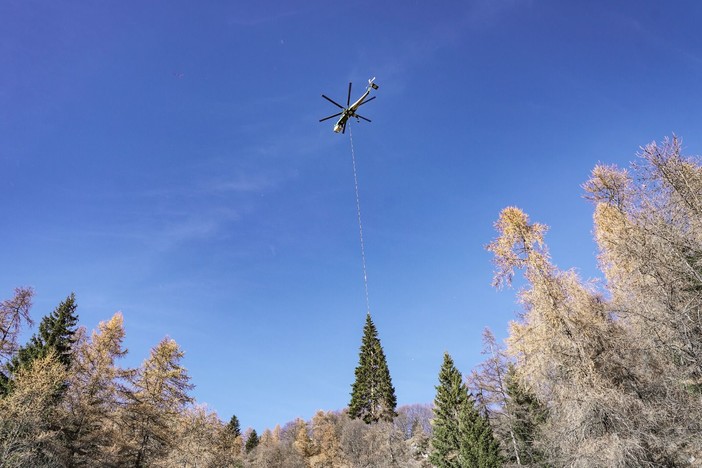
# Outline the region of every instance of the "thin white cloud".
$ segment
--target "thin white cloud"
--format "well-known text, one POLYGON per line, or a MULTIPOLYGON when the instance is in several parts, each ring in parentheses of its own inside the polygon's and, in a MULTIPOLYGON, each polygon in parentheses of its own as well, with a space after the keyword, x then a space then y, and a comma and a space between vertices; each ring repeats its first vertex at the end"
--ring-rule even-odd
POLYGON ((274 188, 276 184, 275 181, 268 177, 262 176, 256 176, 250 177, 242 176, 238 176, 231 179, 224 179, 211 182, 208 188, 215 192, 258 192, 269 189, 274 188))
POLYGON ((184 218, 170 221, 159 226, 154 226, 147 235, 144 236, 152 246, 160 250, 167 250, 185 242, 195 240, 206 240, 219 236, 227 225, 242 218, 241 213, 236 210, 226 210, 220 208, 206 212, 190 213, 184 218))
MULTIPOLYGON (((270 11, 260 13, 240 12, 232 13, 227 19, 227 24, 234 26, 247 27, 251 27, 258 26, 283 19, 295 15, 296 11, 277 11, 278 9, 269 10, 270 11), (270 14, 271 11, 275 11, 275 13, 270 14)), ((244 2, 247 6, 252 4, 244 2)))

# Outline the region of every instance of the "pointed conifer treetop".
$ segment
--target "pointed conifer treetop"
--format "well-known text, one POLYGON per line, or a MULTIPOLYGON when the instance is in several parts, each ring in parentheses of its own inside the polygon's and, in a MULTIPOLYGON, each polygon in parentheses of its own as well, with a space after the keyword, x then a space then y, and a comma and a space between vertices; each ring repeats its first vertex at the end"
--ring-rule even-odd
POLYGON ((460 421, 461 410, 469 403, 468 391, 463 381, 460 371, 456 368, 453 359, 446 351, 439 375, 439 385, 435 387, 437 392, 434 402, 434 419, 432 420, 433 432, 431 443, 431 453, 429 459, 432 464, 440 468, 460 468, 461 464, 459 459, 461 442, 460 421))
POLYGON ((352 386, 351 399, 349 406, 349 416, 353 419, 361 419, 368 424, 379 421, 392 421, 396 415, 395 409, 397 404, 395 392, 391 379, 385 355, 378 336, 377 330, 369 314, 367 314, 359 357, 359 364, 355 371, 355 380, 352 386))
POLYGON ((502 465, 499 442, 493 436, 492 429, 487 418, 479 413, 475 406, 475 401, 463 380, 462 375, 456 367, 450 355, 446 352, 439 376, 439 383, 434 403, 433 433, 429 461, 438 468, 495 468, 502 465))
POLYGON ((250 452, 258 446, 260 441, 259 438, 255 429, 252 429, 248 434, 245 445, 245 449, 248 454, 250 452))
POLYGON ((67 370, 72 362, 72 347, 76 340, 75 336, 77 331, 78 317, 76 313, 77 305, 74 293, 71 293, 65 300, 60 303, 52 313, 44 317, 40 323, 38 333, 34 334, 26 345, 20 348, 17 354, 8 366, 12 372, 28 366, 34 359, 46 356, 49 352, 54 351, 59 362, 61 362, 67 370))
POLYGON ((236 415, 232 415, 232 416, 229 422, 225 427, 225 428, 230 435, 235 438, 241 436, 240 423, 236 415))
POLYGON ((500 468, 503 464, 501 449, 499 443, 495 438, 489 422, 486 416, 480 414, 476 408, 473 398, 469 396, 468 400, 461 409, 459 417, 459 431, 461 439, 459 456, 460 466, 480 468, 500 468))

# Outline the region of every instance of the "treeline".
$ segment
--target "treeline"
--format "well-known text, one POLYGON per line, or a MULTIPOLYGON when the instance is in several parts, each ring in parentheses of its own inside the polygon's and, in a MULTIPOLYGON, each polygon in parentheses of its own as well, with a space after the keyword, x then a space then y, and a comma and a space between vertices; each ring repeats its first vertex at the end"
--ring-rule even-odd
MULTIPOLYGON (((167 337, 155 346, 138 369, 120 368, 118 360, 127 353, 122 344, 125 336, 122 315, 118 313, 89 334, 79 326, 75 296, 71 295, 41 321, 36 334, 22 347, 16 342, 22 326, 31 325, 30 310, 33 290, 19 287, 12 299, 0 302, 0 356, 3 360, 0 376, 0 467, 277 467, 384 466, 427 467, 431 412, 430 405, 394 406, 368 424, 361 419, 350 417, 349 412, 318 412, 310 421, 296 420, 258 435, 252 428, 242 432, 238 418, 233 415, 226 425, 215 413, 196 403, 190 394, 193 386, 186 370, 180 362, 184 354, 174 340, 167 337)), ((369 352, 377 353, 380 344, 369 316, 367 325, 369 352)), ((377 361, 372 359, 367 363, 374 368, 377 361)), ((366 389, 378 385, 369 381, 366 389)))
POLYGON ((122 316, 118 313, 90 334, 78 326, 75 297, 71 295, 41 321, 38 331, 24 347, 18 347, 17 338, 22 324, 31 325, 30 309, 33 290, 19 287, 12 299, 0 302, 0 357, 4 359, 0 382, 0 467, 116 466, 175 466, 182 459, 204 459, 210 445, 216 445, 223 464, 229 464, 227 447, 232 443, 215 415, 204 408, 192 404, 190 377, 180 363, 183 353, 174 340, 165 338, 152 349, 149 356, 138 369, 122 369, 117 362, 126 352, 122 345, 125 336, 122 316))
POLYGON ((495 257, 495 287, 509 286, 520 271, 526 284, 517 294, 524 309, 511 324, 505 346, 497 342, 489 329, 483 333, 485 361, 465 377, 446 352, 438 376, 434 404, 396 407, 395 391, 376 328, 368 314, 348 409, 336 412, 318 412, 310 421, 296 420, 259 434, 251 428, 242 432, 235 415, 227 423, 192 399, 190 378, 180 363, 184 353, 172 339, 164 338, 138 369, 121 368, 117 362, 125 353, 122 317, 119 313, 90 333, 79 327, 73 294, 40 322, 37 333, 22 347, 17 341, 21 328, 30 325, 32 289, 18 288, 13 298, 0 303, 0 467, 84 466, 281 467, 496 467, 500 466, 647 467, 702 466, 702 170, 701 160, 682 156, 677 138, 642 148, 639 160, 628 170, 598 165, 583 187, 594 208, 594 230, 603 282, 583 281, 573 270, 561 271, 551 261, 544 238, 547 229, 513 206, 503 210, 495 224, 497 236, 487 248, 495 257))

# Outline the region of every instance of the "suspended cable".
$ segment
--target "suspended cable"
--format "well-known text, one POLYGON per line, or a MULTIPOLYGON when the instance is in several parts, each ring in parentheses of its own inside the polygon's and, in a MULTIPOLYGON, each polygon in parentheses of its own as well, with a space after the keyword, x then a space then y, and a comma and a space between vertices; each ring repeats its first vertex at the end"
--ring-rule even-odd
POLYGON ((350 139, 352 160, 355 192, 356 198, 357 216, 359 228, 359 233, 362 263, 365 294, 367 310, 367 314, 370 314, 369 296, 365 254, 361 213, 356 164, 351 127, 351 126, 349 126, 349 133, 350 139))

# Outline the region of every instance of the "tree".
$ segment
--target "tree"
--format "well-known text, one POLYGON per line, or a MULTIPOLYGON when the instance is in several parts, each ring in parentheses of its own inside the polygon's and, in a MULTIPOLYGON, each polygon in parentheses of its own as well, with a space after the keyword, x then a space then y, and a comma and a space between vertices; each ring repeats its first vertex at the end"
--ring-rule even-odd
POLYGON ((320 468, 344 466, 346 461, 344 455, 341 443, 341 430, 338 416, 330 412, 318 411, 313 418, 312 423, 312 431, 315 453, 309 460, 311 468, 320 468))
POLYGON ((514 366, 510 364, 505 377, 505 390, 508 397, 505 409, 517 450, 519 464, 531 465, 543 462, 543 456, 536 445, 539 433, 547 418, 547 408, 538 400, 536 396, 520 383, 514 366))
POLYGON ((468 380, 470 391, 479 396, 478 405, 489 421, 496 437, 500 439, 507 459, 517 465, 529 465, 537 461, 536 451, 534 445, 539 427, 546 420, 546 411, 533 394, 520 385, 513 364, 498 343, 490 330, 486 328, 483 333, 483 354, 488 357, 472 373, 468 380))
POLYGON ((66 369, 70 367, 72 356, 72 348, 75 341, 75 334, 77 330, 78 317, 76 313, 77 306, 74 293, 71 293, 52 313, 44 317, 40 323, 38 333, 33 335, 28 344, 20 348, 17 354, 9 365, 10 371, 14 373, 20 368, 25 367, 35 359, 54 352, 59 362, 63 364, 66 369))
POLYGON ((9 359, 14 355, 18 348, 17 340, 23 322, 31 326, 33 323, 29 314, 32 304, 31 302, 34 292, 32 288, 15 288, 13 299, 5 300, 0 303, 0 363, 9 359))
POLYGON ((28 325, 33 325, 29 312, 31 308, 31 302, 34 292, 32 288, 15 288, 14 298, 0 302, 0 397, 6 395, 10 389, 10 380, 8 367, 8 360, 12 359, 19 348, 18 343, 18 338, 23 322, 28 325))
POLYGON ((113 446, 116 435, 116 427, 114 422, 117 418, 119 407, 122 402, 122 387, 130 372, 117 367, 116 361, 127 354, 122 345, 125 336, 122 313, 116 313, 109 321, 100 323, 89 339, 85 337, 84 328, 79 332, 67 381, 68 385, 62 402, 65 418, 62 426, 67 438, 71 466, 92 466, 96 464, 109 466, 115 463, 113 446))
POLYGON ((548 405, 550 416, 542 434, 548 462, 560 466, 628 466, 632 461, 639 466, 664 465, 674 459, 669 448, 652 449, 649 429, 654 431, 653 412, 643 411, 650 390, 643 387, 644 379, 637 372, 649 366, 658 366, 657 359, 646 360, 645 354, 636 352, 627 323, 616 320, 612 306, 592 284, 582 282, 574 271, 561 271, 552 264, 543 240, 546 226, 530 222, 527 215, 516 207, 510 207, 503 210, 496 224, 499 235, 487 248, 495 254, 495 286, 509 284, 516 269, 523 269, 527 285, 518 295, 525 309, 519 320, 511 323, 507 351, 514 357, 518 378, 541 401, 548 405))
POLYGON ((38 358, 16 372, 14 376, 13 392, 0 400, 0 467, 38 467, 61 466, 64 455, 63 443, 60 431, 55 427, 58 417, 55 396, 58 389, 63 383, 67 371, 51 350, 44 356, 38 358))
POLYGON ((233 414, 225 428, 228 433, 233 437, 231 438, 236 438, 241 436, 240 423, 236 415, 233 414))
POLYGON ((639 406, 625 426, 635 430, 618 433, 644 449, 638 459, 661 465, 688 464, 702 453, 702 443, 698 435, 702 430, 702 313, 702 197, 702 160, 698 157, 688 157, 681 154, 681 141, 674 136, 659 143, 651 143, 641 148, 639 159, 629 170, 603 165, 596 166, 584 187, 588 197, 595 205, 594 232, 599 248, 600 266, 605 275, 611 300, 611 310, 616 311, 617 319, 626 326, 626 341, 622 341, 622 357, 626 359, 625 379, 618 385, 633 392, 639 406))
POLYGON ((508 360, 490 329, 485 328, 483 332, 483 348, 482 353, 487 358, 471 374, 468 379, 468 384, 470 391, 479 396, 478 404, 495 429, 495 433, 499 436, 509 456, 517 465, 521 465, 520 457, 517 442, 512 429, 506 409, 508 398, 505 382, 508 365, 508 360))
POLYGON ((502 466, 502 460, 499 443, 494 437, 490 424, 486 416, 480 414, 475 407, 474 401, 469 397, 460 409, 459 418, 459 423, 460 445, 459 456, 460 466, 474 468, 496 468, 502 466))
POLYGON ((359 357, 359 364, 355 371, 355 380, 352 386, 351 399, 348 413, 351 418, 359 418, 368 424, 382 420, 390 422, 396 415, 396 397, 383 349, 379 340, 377 330, 369 314, 367 314, 359 357))
POLYGON ((125 439, 122 451, 123 464, 128 464, 137 467, 147 466, 155 459, 165 456, 175 444, 177 418, 193 400, 189 393, 193 386, 189 383, 190 379, 186 369, 179 363, 185 354, 173 339, 167 337, 151 350, 150 356, 130 378, 132 387, 126 395, 127 401, 122 422, 125 439))
POLYGON ((175 427, 175 439, 172 448, 167 455, 154 461, 153 466, 193 468, 201 466, 217 466, 216 462, 220 460, 217 446, 218 434, 223 425, 215 413, 208 411, 204 405, 194 405, 185 408, 178 415, 175 427))
POLYGON ((314 453, 311 439, 309 436, 309 430, 307 424, 304 420, 298 418, 295 422, 293 447, 295 452, 306 462, 314 453))
POLYGON ((427 435, 431 435, 431 421, 434 415, 432 404, 428 403, 418 404, 403 405, 397 409, 397 415, 392 423, 404 434, 406 438, 411 438, 418 428, 427 435))
POLYGON ((409 468, 416 465, 411 457, 411 450, 405 440, 405 435, 401 429, 390 423, 382 421, 371 425, 365 423, 359 419, 351 419, 343 416, 337 419, 340 448, 344 458, 338 458, 336 463, 322 464, 318 466, 345 466, 349 468, 381 467, 386 468, 394 467, 409 468))
POLYGON ((429 461, 430 443, 431 439, 424 430, 422 423, 419 419, 414 419, 411 430, 411 437, 406 442, 410 451, 410 455, 413 460, 417 462, 417 465, 422 467, 426 466, 430 466, 429 461))
POLYGON ((446 351, 439 375, 439 384, 436 388, 436 395, 434 401, 434 419, 432 420, 433 434, 431 441, 431 451, 429 459, 437 468, 461 468, 459 457, 460 453, 461 433, 459 420, 460 412, 468 403, 468 396, 467 387, 463 384, 461 374, 455 366, 452 357, 446 351))
POLYGON ((445 353, 443 362, 439 375, 439 383, 434 403, 433 435, 431 441, 432 449, 428 460, 439 468, 461 468, 466 467, 489 468, 501 466, 500 445, 492 435, 492 430, 486 417, 477 411, 474 400, 462 380, 462 376, 449 354, 445 353))
POLYGON ((266 429, 261 436, 257 445, 252 462, 252 467, 271 468, 287 468, 286 459, 290 454, 285 452, 281 446, 280 439, 280 428, 278 427, 273 431, 266 429))
POLYGON ((247 438, 246 436, 245 449, 246 453, 249 453, 256 448, 259 444, 259 438, 255 429, 251 429, 250 433, 249 431, 247 438))
POLYGON ((217 466, 239 466, 244 462, 240 459, 243 446, 239 420, 236 415, 232 415, 228 424, 222 426, 219 435, 219 461, 214 464, 217 466))

